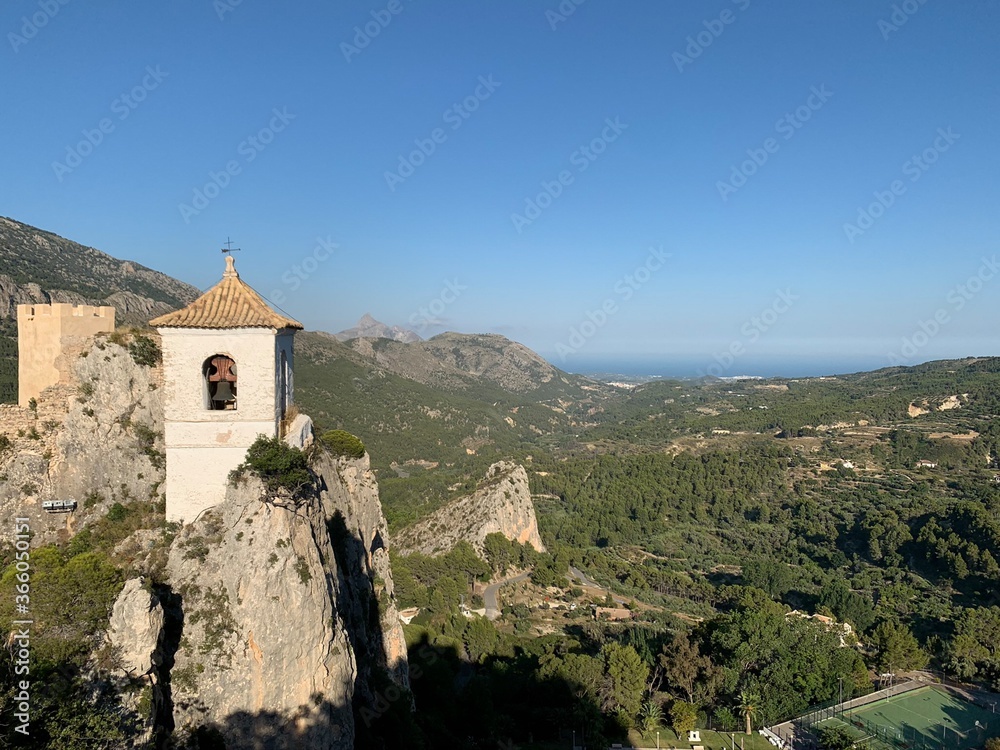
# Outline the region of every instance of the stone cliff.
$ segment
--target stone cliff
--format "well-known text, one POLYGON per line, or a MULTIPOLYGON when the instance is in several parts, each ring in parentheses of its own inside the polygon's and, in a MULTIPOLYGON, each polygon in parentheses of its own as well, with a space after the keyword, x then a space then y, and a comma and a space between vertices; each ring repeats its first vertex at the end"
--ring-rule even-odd
POLYGON ((539 535, 534 507, 529 490, 527 473, 523 467, 514 463, 502 461, 492 465, 477 490, 471 495, 454 500, 413 525, 399 531, 396 536, 396 546, 404 553, 419 552, 430 555, 447 553, 460 540, 468 541, 481 555, 486 535, 499 532, 512 541, 529 544, 537 550, 545 551, 539 535))
MULTIPOLYGON (((169 697, 175 729, 181 736, 201 728, 220 733, 230 747, 292 748, 354 748, 356 715, 369 716, 383 702, 378 690, 389 684, 408 688, 406 649, 395 601, 386 545, 386 527, 368 460, 335 459, 318 446, 312 461, 318 488, 293 502, 266 494, 259 480, 251 477, 230 488, 225 499, 182 530, 170 549, 166 576, 174 597, 172 616, 180 621, 181 637, 169 659, 169 697)), ((396 690, 397 699, 410 704, 406 690, 396 690)))
POLYGON ((125 338, 116 343, 102 336, 77 350, 63 354, 69 361, 63 371, 71 374, 66 381, 44 390, 33 409, 0 404, 0 523, 7 524, 17 515, 28 517, 40 544, 74 533, 82 524, 105 515, 114 503, 159 502, 163 471, 161 376, 158 368, 138 364, 129 352, 125 338), (76 500, 78 509, 72 513, 47 513, 42 506, 47 500, 76 500))

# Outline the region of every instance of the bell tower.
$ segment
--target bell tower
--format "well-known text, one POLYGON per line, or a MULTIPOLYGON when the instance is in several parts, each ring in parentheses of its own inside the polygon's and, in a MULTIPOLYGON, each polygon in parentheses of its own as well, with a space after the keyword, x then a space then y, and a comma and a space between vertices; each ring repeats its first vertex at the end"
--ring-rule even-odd
POLYGON ((259 435, 277 436, 285 413, 293 401, 293 337, 303 325, 274 311, 237 273, 233 257, 228 254, 222 280, 187 307, 152 319, 149 324, 161 334, 163 355, 166 464, 166 520, 192 522, 200 512, 224 499, 229 472, 244 460, 247 449, 259 435))

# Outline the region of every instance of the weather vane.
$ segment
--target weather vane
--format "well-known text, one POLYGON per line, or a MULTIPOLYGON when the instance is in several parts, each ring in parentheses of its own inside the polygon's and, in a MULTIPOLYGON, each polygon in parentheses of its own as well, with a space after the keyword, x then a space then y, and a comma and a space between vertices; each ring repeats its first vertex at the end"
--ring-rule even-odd
POLYGON ((224 244, 227 246, 223 248, 222 247, 221 252, 230 254, 235 251, 240 251, 242 248, 233 248, 231 240, 227 235, 227 240, 224 244))

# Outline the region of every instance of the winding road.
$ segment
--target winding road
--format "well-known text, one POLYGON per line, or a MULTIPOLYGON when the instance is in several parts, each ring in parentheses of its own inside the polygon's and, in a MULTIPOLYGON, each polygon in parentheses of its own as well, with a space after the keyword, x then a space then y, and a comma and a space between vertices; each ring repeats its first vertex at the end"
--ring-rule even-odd
POLYGON ((580 570, 570 565, 569 572, 572 577, 578 580, 586 587, 597 589, 606 594, 611 593, 613 599, 617 604, 622 605, 626 604, 626 600, 612 593, 606 588, 589 578, 580 570))
POLYGON ((501 580, 486 587, 483 595, 486 613, 486 617, 490 620, 496 620, 500 615, 500 609, 497 597, 498 591, 503 585, 524 580, 530 576, 530 572, 526 572, 515 576, 501 580))
MULTIPOLYGON (((530 571, 501 580, 486 587, 483 593, 486 617, 491 620, 497 619, 501 613, 501 608, 498 601, 498 593, 500 588, 507 584, 526 580, 530 575, 530 571)), ((588 577, 577 568, 570 566, 569 571, 571 577, 580 581, 585 587, 597 590, 603 594, 611 593, 610 591, 588 577)), ((612 597, 617 604, 626 605, 626 600, 612 593, 612 597)))

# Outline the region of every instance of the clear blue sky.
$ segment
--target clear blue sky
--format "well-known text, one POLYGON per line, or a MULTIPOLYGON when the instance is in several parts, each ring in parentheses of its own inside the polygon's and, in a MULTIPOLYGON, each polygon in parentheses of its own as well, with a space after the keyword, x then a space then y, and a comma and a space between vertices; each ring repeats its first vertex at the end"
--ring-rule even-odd
POLYGON ((1000 5, 995 1, 898 3, 871 1, 713 0, 702 2, 441 2, 437 0, 275 4, 254 0, 147 3, 16 0, 0 10, 0 81, 4 94, 0 213, 208 288, 222 274, 221 243, 232 235, 244 279, 310 328, 337 331, 369 311, 384 322, 437 331, 499 332, 530 346, 568 370, 641 369, 679 374, 798 374, 855 370, 944 357, 997 354, 1000 273, 984 262, 1000 252, 1000 117, 997 58, 1000 41, 1000 5), (876 201, 882 195, 870 225, 858 212, 876 201))

